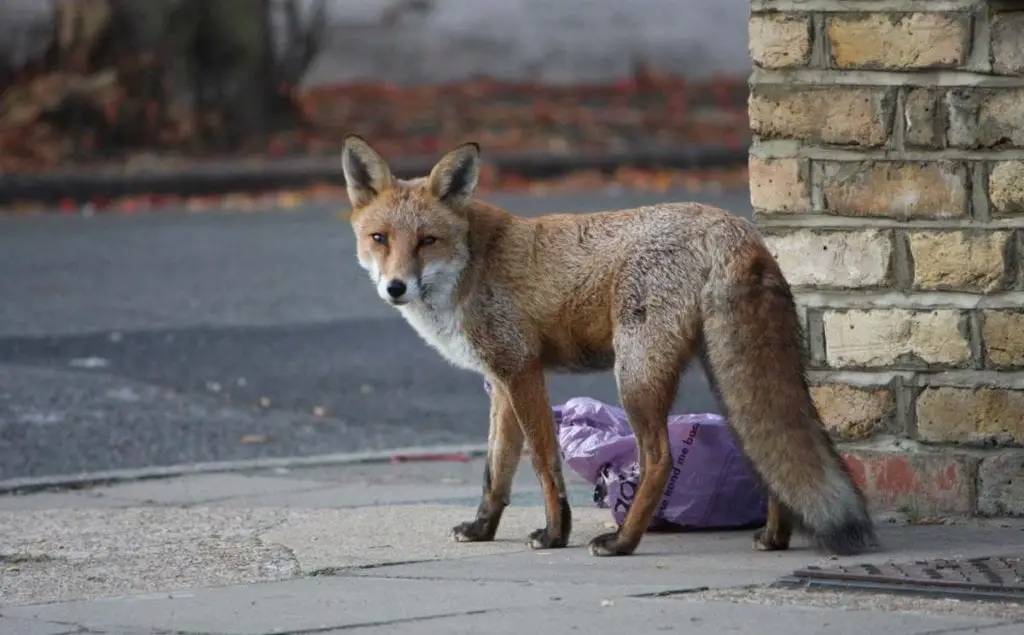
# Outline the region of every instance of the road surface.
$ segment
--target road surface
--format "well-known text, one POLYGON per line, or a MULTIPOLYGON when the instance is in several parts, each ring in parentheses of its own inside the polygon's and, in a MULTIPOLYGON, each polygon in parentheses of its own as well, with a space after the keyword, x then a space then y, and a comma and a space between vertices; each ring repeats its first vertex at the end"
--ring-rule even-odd
MULTIPOLYGON (((487 435, 487 400, 480 377, 448 366, 379 298, 355 260, 353 235, 335 208, 309 206, 301 210, 242 214, 164 214, 125 216, 0 218, 0 480, 198 462, 379 450, 411 446, 484 442, 487 435)), ((666 194, 495 196, 490 199, 520 214, 609 209, 688 197, 677 191, 666 194)), ((551 398, 556 404, 579 394, 616 402, 612 375, 551 377, 551 398)), ((690 371, 681 384, 675 411, 716 411, 702 373, 690 371)), ((750 215, 747 191, 697 197, 750 215)))

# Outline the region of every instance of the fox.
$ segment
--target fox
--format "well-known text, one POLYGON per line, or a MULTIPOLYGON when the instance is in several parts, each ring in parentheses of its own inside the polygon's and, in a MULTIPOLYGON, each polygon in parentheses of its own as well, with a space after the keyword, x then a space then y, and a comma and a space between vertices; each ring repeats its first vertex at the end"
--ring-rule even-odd
POLYGON ((620 403, 635 434, 641 473, 634 500, 618 530, 595 536, 588 544, 592 556, 622 556, 634 553, 652 519, 673 468, 667 424, 681 374, 692 361, 699 359, 742 451, 766 487, 766 523, 752 536, 755 550, 788 550, 794 530, 807 534, 819 551, 852 556, 878 544, 865 497, 829 436, 811 396, 806 378, 802 328, 790 286, 756 226, 738 214, 696 202, 673 202, 628 209, 521 217, 477 197, 482 155, 480 144, 470 140, 444 154, 424 177, 397 178, 384 158, 356 133, 344 137, 341 156, 359 265, 367 272, 381 299, 396 309, 422 340, 453 366, 480 374, 490 386, 490 418, 481 498, 474 517, 451 528, 450 537, 459 542, 493 541, 508 501, 525 443, 543 494, 546 525, 530 533, 525 543, 535 550, 567 547, 573 525, 544 373, 614 373, 620 403))

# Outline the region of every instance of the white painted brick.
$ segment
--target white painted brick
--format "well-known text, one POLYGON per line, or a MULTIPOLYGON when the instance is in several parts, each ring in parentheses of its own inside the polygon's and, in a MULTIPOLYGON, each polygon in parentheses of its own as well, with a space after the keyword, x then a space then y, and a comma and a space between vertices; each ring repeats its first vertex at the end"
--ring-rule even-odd
POLYGON ((963 313, 953 310, 913 311, 899 309, 826 311, 823 316, 826 362, 834 368, 899 366, 903 364, 955 367, 963 366, 972 359, 968 339, 962 324, 963 313))
POLYGON ((795 286, 809 286, 829 288, 852 288, 882 286, 888 281, 892 251, 892 243, 888 230, 871 230, 856 232, 816 232, 801 230, 784 235, 766 237, 766 242, 773 255, 778 261, 789 283, 795 286))

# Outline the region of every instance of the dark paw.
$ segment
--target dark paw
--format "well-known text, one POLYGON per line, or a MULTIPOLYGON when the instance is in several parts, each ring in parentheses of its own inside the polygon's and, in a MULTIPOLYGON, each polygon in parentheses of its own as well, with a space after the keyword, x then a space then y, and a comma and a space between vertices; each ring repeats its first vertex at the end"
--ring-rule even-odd
POLYGON ((456 542, 470 542, 491 541, 494 537, 494 530, 489 527, 486 519, 478 518, 473 521, 461 523, 452 529, 451 536, 456 542))
POLYGON ((589 549, 591 554, 599 557, 629 555, 634 549, 628 548, 621 544, 618 533, 614 532, 600 535, 594 538, 589 544, 589 549))
POLYGON ((763 528, 754 533, 754 549, 760 551, 774 551, 787 550, 789 547, 789 540, 782 540, 774 534, 763 528))
POLYGON ((567 539, 564 537, 552 537, 547 528, 543 528, 534 531, 529 536, 527 543, 532 549, 546 549, 563 548, 567 546, 567 539))

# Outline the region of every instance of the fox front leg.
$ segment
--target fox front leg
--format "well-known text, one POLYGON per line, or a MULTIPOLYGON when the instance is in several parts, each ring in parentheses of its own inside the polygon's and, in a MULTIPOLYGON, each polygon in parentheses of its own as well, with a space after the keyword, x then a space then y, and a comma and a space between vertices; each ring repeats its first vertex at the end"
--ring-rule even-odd
POLYGON ((512 483, 521 457, 524 434, 506 393, 501 385, 493 385, 491 392, 491 405, 488 453, 483 476, 483 489, 481 501, 474 519, 460 524, 453 528, 451 537, 460 542, 492 541, 494 537, 504 510, 508 506, 512 483))
POLYGON ((571 512, 564 483, 553 415, 550 405, 542 367, 538 365, 531 365, 505 377, 504 388, 529 446, 534 470, 541 484, 545 503, 546 526, 531 533, 528 539, 528 545, 535 549, 561 548, 567 546, 571 531, 571 512))

